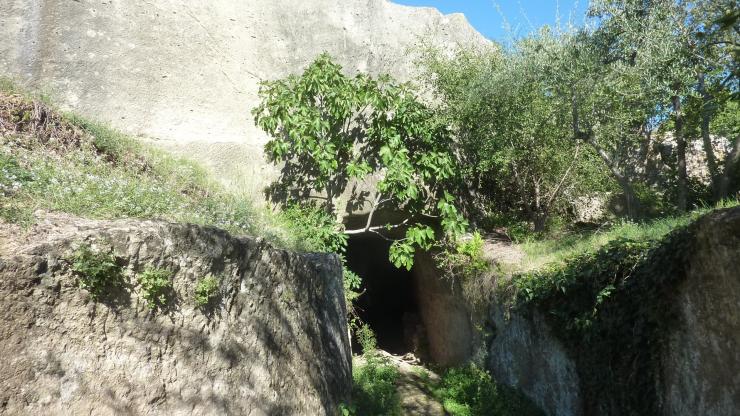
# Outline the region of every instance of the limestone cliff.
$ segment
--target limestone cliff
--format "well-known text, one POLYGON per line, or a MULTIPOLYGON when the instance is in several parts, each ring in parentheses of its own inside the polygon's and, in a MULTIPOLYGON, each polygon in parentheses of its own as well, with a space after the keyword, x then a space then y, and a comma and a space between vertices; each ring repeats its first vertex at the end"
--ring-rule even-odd
POLYGON ((460 14, 445 16, 434 9, 402 6, 383 0, 215 0, 196 2, 184 0, 76 0, 3 0, 0 9, 0 76, 11 76, 26 85, 48 92, 58 102, 85 116, 91 116, 130 133, 148 136, 161 146, 204 162, 225 182, 262 200, 261 189, 273 178, 273 169, 264 162, 262 151, 266 136, 253 125, 250 109, 257 104, 258 82, 299 72, 324 50, 330 53, 350 72, 388 73, 405 81, 413 77, 413 55, 407 51, 422 38, 439 46, 488 42, 460 14))
POLYGON ((48 216, 28 232, 0 223, 0 308, 3 312, 0 330, 0 414, 219 415, 312 415, 335 414, 338 404, 346 400, 351 384, 351 365, 340 264, 333 255, 300 255, 276 249, 261 240, 234 237, 217 229, 150 221, 97 221, 77 219, 57 214, 48 216), (130 283, 113 301, 94 302, 87 291, 78 287, 70 270, 70 252, 82 243, 103 250, 112 250, 119 264, 128 271, 130 283), (149 266, 173 271, 173 302, 166 310, 150 310, 143 301, 136 275, 149 266), (221 298, 208 312, 195 307, 193 296, 196 281, 209 273, 219 278, 221 298))

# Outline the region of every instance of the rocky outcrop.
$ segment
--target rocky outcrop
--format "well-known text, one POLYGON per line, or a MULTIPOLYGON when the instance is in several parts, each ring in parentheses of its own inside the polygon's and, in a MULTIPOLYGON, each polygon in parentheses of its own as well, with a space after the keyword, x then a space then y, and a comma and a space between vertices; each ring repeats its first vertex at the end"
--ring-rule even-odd
MULTIPOLYGON (((659 295, 668 297, 668 304, 676 307, 676 314, 664 323, 667 335, 658 342, 649 345, 659 353, 658 373, 646 374, 641 366, 635 370, 634 377, 653 377, 660 414, 675 416, 705 415, 732 416, 740 406, 740 272, 737 267, 737 260, 740 256, 740 207, 712 212, 690 226, 685 234, 688 247, 692 247, 678 285, 658 291, 659 295)), ((490 318, 495 327, 487 364, 497 381, 519 388, 549 415, 579 415, 585 413, 585 397, 589 396, 578 375, 594 378, 593 368, 580 368, 578 358, 554 335, 541 311, 531 310, 524 313, 496 304, 491 309, 490 318)), ((625 386, 634 385, 630 380, 611 379, 604 382, 625 386)), ((590 348, 588 339, 583 339, 579 348, 590 348)))
POLYGON ((720 212, 703 219, 697 225, 695 253, 690 262, 687 278, 680 286, 677 297, 681 319, 669 338, 662 364, 665 414, 682 416, 699 415, 734 415, 740 408, 740 270, 737 263, 740 258, 740 208, 720 212))
POLYGON ((474 333, 471 321, 471 311, 461 294, 459 287, 450 280, 443 277, 437 269, 434 261, 430 254, 417 252, 414 261, 413 276, 416 300, 418 300, 419 312, 426 337, 429 359, 436 364, 445 367, 461 365, 471 358, 474 333))
POLYGON ((349 72, 389 73, 402 80, 411 80, 414 73, 414 54, 408 51, 423 39, 441 47, 488 43, 460 14, 444 16, 435 9, 403 6, 384 0, 213 0, 197 2, 182 0, 82 0, 74 1, 42 0, 2 0, 0 8, 0 76, 8 76, 51 95, 54 101, 80 114, 106 122, 129 133, 147 136, 160 146, 203 162, 225 183, 262 200, 262 189, 277 173, 263 158, 262 147, 268 138, 253 124, 250 111, 258 102, 259 81, 279 78, 302 71, 318 54, 327 51, 349 72))
POLYGON ((576 365, 562 345, 551 332, 542 316, 538 312, 528 318, 514 311, 508 311, 503 305, 495 305, 491 312, 491 320, 494 326, 494 336, 489 348, 488 368, 498 382, 518 388, 549 415, 578 416, 583 415, 576 365))
POLYGON ((218 229, 153 221, 94 221, 51 215, 27 232, 0 224, 0 334, 0 414, 78 414, 309 415, 335 414, 338 404, 346 399, 351 385, 351 364, 340 264, 334 255, 296 254, 274 248, 260 239, 236 238, 218 229), (119 264, 128 272, 129 286, 104 302, 94 302, 86 290, 79 288, 70 269, 70 253, 82 243, 100 250, 112 250, 119 264), (167 308, 151 310, 142 299, 136 276, 149 266, 173 271, 173 297, 167 308), (197 280, 209 274, 219 277, 220 299, 208 310, 197 308, 192 297, 197 280))

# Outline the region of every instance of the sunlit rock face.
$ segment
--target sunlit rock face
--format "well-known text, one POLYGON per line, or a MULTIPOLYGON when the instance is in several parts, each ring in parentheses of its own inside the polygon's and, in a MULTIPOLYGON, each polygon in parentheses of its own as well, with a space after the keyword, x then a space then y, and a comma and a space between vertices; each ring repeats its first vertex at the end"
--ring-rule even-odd
POLYGON ((280 78, 303 70, 319 53, 328 52, 349 72, 389 73, 402 80, 414 79, 414 46, 424 40, 447 49, 462 44, 482 44, 488 42, 459 14, 444 16, 435 9, 401 6, 385 0, 249 0, 217 0, 198 2, 182 0, 105 0, 4 0, 0 4, 0 76, 9 76, 26 85, 49 93, 55 101, 82 114, 104 121, 133 134, 142 134, 168 150, 202 161, 213 170, 222 182, 261 200, 263 187, 275 177, 275 169, 264 161, 262 147, 268 138, 254 125, 250 111, 258 102, 259 80, 280 78))
POLYGON ((336 256, 299 254, 277 249, 260 239, 236 238, 215 228, 151 221, 90 221, 49 214, 28 232, 0 223, 0 339, 0 415, 70 415, 89 414, 112 415, 312 415, 337 414, 339 403, 347 402, 351 381, 351 361, 340 263, 336 256), (72 252, 82 244, 113 254, 127 276, 128 284, 122 289, 107 291, 105 298, 95 303, 87 290, 79 288, 72 269, 72 252), (138 275, 152 267, 171 271, 173 288, 165 305, 153 310, 146 305, 138 275), (197 281, 208 275, 217 277, 220 296, 207 308, 197 307, 194 297, 197 281))
MULTIPOLYGON (((676 308, 675 322, 665 322, 669 329, 664 343, 653 347, 658 349, 659 371, 655 374, 642 376, 655 378, 657 406, 665 416, 715 415, 734 416, 740 406, 740 273, 737 266, 740 255, 740 207, 716 211, 703 217, 689 227, 688 242, 693 248, 687 259, 684 278, 675 286, 661 292, 676 308)), ((587 415, 589 391, 584 390, 580 377, 592 369, 579 367, 579 360, 554 334, 541 310, 524 313, 508 309, 506 305, 494 304, 489 312, 495 333, 489 345, 488 367, 498 381, 519 388, 549 415, 587 415)), ((630 380, 614 379, 614 383, 630 384, 630 380)), ((615 414, 613 410, 599 414, 615 414)), ((582 342, 588 347, 588 339, 582 342)))

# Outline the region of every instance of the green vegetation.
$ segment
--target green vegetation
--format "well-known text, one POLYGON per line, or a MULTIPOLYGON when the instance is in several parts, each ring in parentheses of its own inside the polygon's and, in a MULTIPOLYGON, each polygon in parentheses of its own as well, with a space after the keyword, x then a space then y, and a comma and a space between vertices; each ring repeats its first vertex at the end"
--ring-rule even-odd
POLYGON ((471 364, 464 367, 449 369, 444 373, 440 382, 434 389, 434 394, 443 404, 446 412, 453 416, 540 416, 544 413, 535 406, 521 394, 510 388, 495 383, 490 374, 471 364))
POLYGON ((89 245, 81 245, 74 253, 71 259, 72 265, 72 271, 76 274, 79 287, 88 291, 94 300, 102 300, 106 299, 117 289, 123 288, 126 284, 121 266, 117 263, 114 255, 110 252, 96 251, 92 249, 89 245))
POLYGON ((593 232, 584 232, 554 231, 548 235, 537 235, 531 234, 520 240, 520 246, 526 255, 519 270, 535 270, 547 265, 562 265, 568 260, 579 255, 596 251, 610 242, 620 239, 636 241, 657 241, 672 231, 687 225, 703 215, 716 209, 735 207, 740 205, 740 201, 731 199, 722 201, 712 207, 701 208, 683 215, 661 218, 644 222, 621 221, 615 225, 593 232))
POLYGON ((346 234, 371 232, 382 233, 401 227, 404 236, 397 238, 390 233, 386 237, 394 240, 388 256, 397 267, 411 268, 415 248, 429 249, 438 240, 449 239, 453 241, 468 225, 455 206, 450 186, 455 175, 449 130, 435 115, 431 109, 419 101, 409 85, 394 83, 387 75, 376 79, 363 74, 348 78, 327 54, 322 54, 300 75, 263 83, 260 90, 261 104, 253 110, 256 124, 272 137, 264 147, 269 161, 282 165, 282 174, 269 191, 271 200, 284 204, 291 201, 313 201, 329 215, 335 216, 350 206, 369 206, 370 211, 365 228, 345 231, 346 234), (340 198, 352 181, 365 179, 374 176, 373 195, 354 192, 345 206, 338 206, 340 198), (401 206, 405 218, 398 223, 373 223, 374 213, 379 209, 401 206), (440 234, 423 219, 438 216, 441 229, 440 234))
POLYGON ((685 226, 686 219, 669 225, 644 229, 635 235, 638 239, 620 238, 610 241, 596 251, 583 252, 539 270, 514 276, 512 284, 513 306, 523 314, 536 308, 545 316, 554 332, 571 351, 578 367, 587 413, 612 414, 657 414, 660 400, 655 381, 660 375, 662 349, 678 314, 678 302, 674 299, 675 289, 684 278, 693 249, 694 237, 692 226, 685 226), (661 237, 669 227, 676 228, 661 237))
POLYGON ((371 416, 401 416, 400 398, 397 390, 396 383, 399 377, 399 371, 388 359, 373 352, 363 354, 364 363, 354 366, 353 373, 352 404, 343 408, 344 415, 371 416))
POLYGON ((733 196, 740 188, 737 163, 740 158, 740 126, 738 122, 736 45, 740 42, 737 21, 726 25, 726 11, 734 9, 732 1, 596 1, 590 3, 588 25, 555 31, 546 27, 506 47, 494 44, 484 47, 462 48, 454 55, 428 47, 420 63, 427 72, 427 82, 437 94, 437 110, 452 128, 461 179, 466 190, 468 218, 482 224, 486 218, 496 218, 501 223, 514 225, 525 221, 536 231, 544 231, 554 224, 572 221, 577 200, 610 193, 611 214, 636 220, 674 215, 733 196), (700 181, 688 169, 690 144, 699 142, 706 156, 705 166, 710 176, 708 183, 700 181), (719 146, 710 137, 720 133, 727 141, 719 146))
POLYGON ((435 257, 437 265, 444 274, 452 278, 459 278, 465 280, 472 279, 487 272, 490 268, 488 261, 483 258, 483 249, 484 241, 479 233, 475 231, 469 239, 461 239, 455 247, 440 252, 435 257))
POLYGON ((90 218, 160 218, 174 221, 217 226, 233 233, 259 235, 281 245, 287 245, 291 242, 274 217, 255 210, 247 197, 230 194, 213 181, 203 169, 189 161, 171 156, 101 124, 55 110, 37 99, 0 91, 0 218, 13 223, 28 225, 34 221, 33 212, 40 209, 64 212, 90 218))
POLYGON ((147 306, 151 309, 166 307, 172 297, 172 272, 165 269, 151 268, 147 268, 145 271, 137 275, 137 279, 141 287, 142 293, 142 297, 147 301, 147 306))
POLYGON ((197 281, 195 289, 194 296, 195 303, 199 307, 205 307, 209 305, 219 297, 219 280, 210 274, 197 281))

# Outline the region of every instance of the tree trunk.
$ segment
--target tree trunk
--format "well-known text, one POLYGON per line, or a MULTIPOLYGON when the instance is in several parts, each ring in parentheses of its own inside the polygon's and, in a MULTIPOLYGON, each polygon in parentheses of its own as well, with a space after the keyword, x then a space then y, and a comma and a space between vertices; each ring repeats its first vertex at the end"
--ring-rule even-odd
POLYGON ((625 175, 618 169, 604 149, 596 143, 593 138, 587 138, 588 143, 597 153, 602 159, 609 169, 613 176, 617 181, 621 188, 625 196, 627 216, 633 219, 637 218, 640 210, 639 201, 636 196, 634 189, 626 175, 625 175))
POLYGON ((534 232, 542 232, 545 230, 546 226, 547 215, 545 211, 542 206, 540 187, 539 182, 535 180, 534 183, 534 206, 532 218, 534 225, 534 232))
POLYGON ((740 161, 740 134, 735 138, 732 150, 727 156, 725 160, 723 172, 720 179, 719 193, 718 196, 721 199, 725 199, 728 195, 731 180, 731 176, 736 170, 738 161, 740 161))
POLYGON ((715 156, 710 134, 710 122, 712 114, 709 107, 712 99, 711 95, 707 93, 705 86, 705 74, 701 73, 699 77, 698 88, 703 98, 701 113, 701 120, 700 127, 704 150, 706 155, 708 170, 709 170, 713 196, 718 199, 720 196, 720 187, 719 183, 720 179, 716 157, 715 156))
POLYGON ((683 124, 684 122, 681 107, 680 97, 677 95, 673 95, 672 100, 675 118, 675 129, 674 134, 677 147, 677 160, 678 192, 677 207, 680 212, 685 212, 687 208, 688 191, 686 161, 686 142, 683 133, 683 124))
POLYGON ((548 216, 546 212, 538 211, 534 213, 533 224, 534 222, 534 232, 544 232, 546 229, 548 216))

